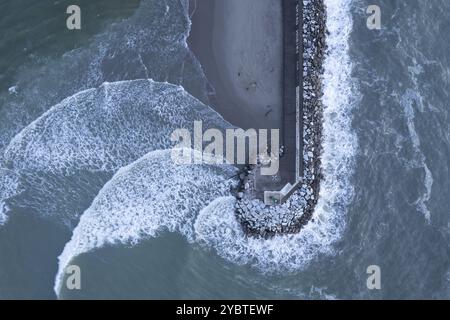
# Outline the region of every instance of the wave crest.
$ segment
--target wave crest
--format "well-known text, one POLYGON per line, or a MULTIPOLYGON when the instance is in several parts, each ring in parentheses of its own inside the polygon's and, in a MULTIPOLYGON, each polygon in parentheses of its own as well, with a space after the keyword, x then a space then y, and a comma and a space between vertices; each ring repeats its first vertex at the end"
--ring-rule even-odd
POLYGON ((17 71, 14 81, 14 95, 7 92, 0 93, 0 108, 2 115, 0 119, 0 151, 3 151, 11 139, 26 126, 58 102, 81 91, 100 86, 103 82, 112 82, 148 78, 158 81, 181 85, 189 92, 203 101, 207 102, 205 77, 198 62, 186 44, 190 26, 186 0, 147 1, 141 1, 139 7, 131 17, 109 25, 100 33, 90 38, 87 45, 68 52, 57 58, 34 59, 29 65, 25 65, 17 71))
POLYGON ((72 227, 77 221, 79 216, 90 204, 94 196, 119 168, 125 166, 151 151, 171 148, 174 143, 169 139, 174 129, 183 128, 193 132, 194 121, 202 121, 204 129, 213 128, 226 128, 231 126, 221 116, 186 92, 182 87, 148 80, 132 80, 104 84, 98 88, 83 91, 64 100, 52 108, 20 132, 10 143, 4 153, 5 165, 22 176, 26 191, 19 204, 35 211, 40 215, 55 217, 57 221, 72 227))
POLYGON ((12 171, 0 168, 0 226, 4 225, 8 220, 7 212, 9 209, 7 203, 6 203, 8 199, 20 192, 20 188, 19 179, 18 175, 13 172, 12 171))
POLYGON ((102 84, 99 88, 80 92, 62 101, 21 131, 10 143, 5 152, 4 159, 8 167, 15 170, 59 172, 77 169, 100 170, 116 170, 152 150, 170 148, 173 144, 169 138, 174 129, 185 128, 192 131, 194 120, 202 120, 205 128, 223 128, 229 126, 218 114, 185 92, 182 87, 146 80, 133 80, 102 84))
POLYGON ((230 165, 177 165, 172 161, 170 150, 152 152, 130 165, 119 170, 99 193, 88 210, 83 214, 77 227, 74 229, 72 239, 68 242, 59 258, 59 269, 54 289, 58 293, 64 269, 75 256, 111 244, 134 244, 145 238, 156 236, 161 230, 178 231, 192 241, 194 237, 193 224, 197 214, 203 206, 218 197, 229 194, 231 184, 236 181, 230 178, 236 175, 237 169, 230 165))

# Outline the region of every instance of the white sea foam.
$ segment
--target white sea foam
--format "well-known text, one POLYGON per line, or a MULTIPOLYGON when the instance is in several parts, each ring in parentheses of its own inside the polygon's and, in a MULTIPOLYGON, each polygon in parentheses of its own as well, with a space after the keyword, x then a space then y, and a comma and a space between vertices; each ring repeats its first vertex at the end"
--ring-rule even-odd
POLYGON ((6 214, 7 209, 4 203, 2 202, 0 202, 0 226, 5 225, 8 220, 8 216, 6 214))
POLYGON ((8 167, 15 170, 57 172, 77 169, 100 170, 116 170, 152 150, 169 148, 173 144, 170 140, 171 133, 178 128, 192 129, 195 120, 203 120, 203 128, 224 128, 230 126, 218 114, 185 92, 182 87, 148 80, 133 80, 102 84, 98 89, 91 89, 80 92, 62 101, 33 122, 12 139, 5 151, 4 159, 8 167))
MULTIPOLYGON (((401 103, 404 109, 405 118, 413 148, 417 156, 417 165, 424 169, 424 191, 415 202, 417 208, 424 216, 427 222, 431 223, 431 214, 426 204, 430 200, 431 196, 432 188, 434 181, 432 174, 427 164, 425 155, 423 153, 421 147, 420 139, 415 126, 415 115, 414 104, 421 113, 424 109, 422 98, 418 92, 408 89, 401 98, 401 103)), ((418 90, 417 80, 414 72, 413 79, 418 90)))
POLYGON ((278 236, 268 240, 258 239, 245 236, 234 215, 234 204, 236 200, 232 197, 218 198, 201 212, 195 224, 196 238, 199 242, 215 249, 219 255, 228 260, 240 264, 250 264, 264 272, 290 272, 299 270, 321 253, 332 254, 332 243, 338 239, 339 234, 338 230, 343 226, 343 222, 336 219, 337 215, 333 211, 325 212, 323 207, 318 207, 314 223, 309 223, 299 234, 278 236))
MULTIPOLYGON (((191 167, 186 171, 174 167, 151 155, 120 171, 102 190, 91 207, 85 213, 60 258, 59 272, 56 278, 55 291, 59 290, 65 266, 77 255, 110 244, 135 243, 144 238, 157 236, 159 230, 166 229, 180 232, 190 241, 196 241, 217 251, 219 255, 232 262, 252 265, 264 272, 295 271, 305 267, 320 254, 333 254, 333 245, 340 237, 345 226, 346 208, 353 194, 350 181, 357 144, 356 138, 351 128, 351 112, 356 103, 351 74, 352 65, 348 53, 348 40, 352 25, 350 11, 350 1, 326 0, 328 17, 327 24, 330 34, 327 39, 329 51, 324 64, 325 72, 323 79, 324 95, 324 151, 322 159, 324 179, 321 186, 320 197, 314 215, 314 222, 310 222, 299 234, 278 236, 269 240, 246 238, 234 215, 234 198, 226 195, 225 190, 221 190, 222 196, 208 194, 208 199, 200 200, 201 193, 196 185, 192 186, 190 170, 204 170, 204 167, 191 167), (146 171, 150 164, 152 179, 139 171, 146 171), (182 205, 186 201, 194 202, 188 209, 182 205), (158 184, 162 182, 167 186, 159 190, 158 184), (155 160, 154 164, 148 163, 150 158, 155 160), (171 178, 170 182, 166 184, 165 179, 171 178), (138 172, 137 178, 132 172, 138 172), (176 190, 169 193, 168 189, 176 190)), ((203 176, 209 182, 202 185, 207 191, 209 183, 221 175, 203 176)))
POLYGON ((98 88, 86 90, 71 96, 49 110, 19 133, 6 148, 4 157, 6 166, 20 174, 26 183, 27 196, 21 199, 21 205, 31 208, 42 216, 51 217, 56 221, 72 228, 78 222, 78 218, 101 188, 111 177, 115 171, 153 150, 170 148, 174 143, 170 139, 172 132, 179 128, 185 128, 193 132, 194 121, 201 120, 204 128, 225 128, 230 126, 220 115, 191 96, 179 86, 147 80, 132 80, 104 84, 98 88))
POLYGON ((9 170, 0 168, 0 226, 4 225, 8 220, 7 211, 8 213, 8 207, 6 203, 7 199, 17 194, 20 190, 19 181, 19 177, 13 172, 9 170))
POLYGON ((193 224, 197 214, 203 206, 218 197, 229 194, 230 185, 236 181, 230 178, 236 175, 237 169, 230 165, 177 165, 172 161, 170 150, 152 152, 135 162, 119 170, 100 192, 89 209, 83 214, 77 227, 74 229, 72 239, 68 242, 59 258, 59 268, 54 290, 58 292, 65 267, 75 256, 109 244, 134 244, 145 238, 157 236, 158 232, 165 230, 173 232, 179 232, 192 242, 194 238, 193 224))
POLYGON ((422 149, 419 133, 417 132, 415 123, 416 119, 416 108, 419 113, 423 113, 425 110, 425 104, 420 93, 420 88, 417 76, 423 73, 423 67, 417 63, 416 59, 413 59, 413 65, 408 67, 408 68, 413 85, 413 89, 407 89, 404 94, 400 98, 400 102, 404 110, 405 119, 409 135, 415 154, 413 161, 414 166, 423 168, 424 172, 424 178, 423 182, 424 190, 415 202, 416 207, 423 215, 426 221, 429 223, 431 222, 431 213, 427 206, 432 194, 432 188, 434 181, 432 173, 427 164, 427 159, 422 149))

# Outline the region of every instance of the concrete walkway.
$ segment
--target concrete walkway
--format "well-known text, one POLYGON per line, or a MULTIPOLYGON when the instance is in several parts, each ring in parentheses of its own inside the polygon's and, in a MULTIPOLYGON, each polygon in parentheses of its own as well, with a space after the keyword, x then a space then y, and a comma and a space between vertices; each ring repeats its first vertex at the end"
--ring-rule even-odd
POLYGON ((302 155, 303 145, 303 120, 302 103, 303 89, 302 82, 303 58, 302 54, 303 50, 302 45, 302 8, 303 4, 301 0, 282 0, 283 24, 283 97, 282 116, 281 141, 282 151, 280 159, 280 166, 279 177, 276 179, 270 176, 262 176, 257 174, 255 178, 255 185, 258 199, 265 196, 266 203, 270 202, 269 198, 276 198, 281 201, 292 193, 292 189, 297 187, 303 171, 302 155))

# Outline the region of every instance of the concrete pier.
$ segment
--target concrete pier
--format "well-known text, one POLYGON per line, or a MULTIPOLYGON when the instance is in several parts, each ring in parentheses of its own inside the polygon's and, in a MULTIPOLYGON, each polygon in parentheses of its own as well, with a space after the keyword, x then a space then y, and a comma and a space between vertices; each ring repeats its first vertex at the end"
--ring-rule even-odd
POLYGON ((267 205, 272 205, 280 203, 287 199, 296 189, 300 183, 303 170, 303 125, 302 98, 303 94, 302 77, 303 56, 302 27, 302 10, 303 4, 301 0, 282 0, 283 26, 283 95, 282 118, 282 127, 280 128, 281 140, 281 149, 279 163, 279 174, 277 178, 266 176, 262 176, 257 173, 255 177, 255 185, 258 199, 262 197, 267 205))

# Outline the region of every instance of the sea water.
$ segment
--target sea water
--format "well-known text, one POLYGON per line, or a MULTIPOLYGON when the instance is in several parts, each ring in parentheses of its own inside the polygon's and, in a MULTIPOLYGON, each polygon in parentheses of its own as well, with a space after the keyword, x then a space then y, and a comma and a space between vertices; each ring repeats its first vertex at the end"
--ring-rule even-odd
MULTIPOLYGON (((205 76, 186 44, 190 26, 186 1, 147 0, 125 7, 98 2, 92 7, 102 15, 89 26, 89 34, 70 40, 71 34, 62 31, 48 2, 8 1, 3 31, 10 36, 1 40, 2 55, 10 57, 12 69, 2 64, 0 103, 0 160, 0 298, 313 298, 330 299, 353 298, 449 298, 448 161, 450 154, 448 95, 449 78, 448 41, 443 41, 450 30, 448 1, 380 1, 382 30, 369 30, 366 26, 368 0, 326 0, 328 35, 323 79, 324 125, 323 180, 314 219, 298 234, 265 240, 246 238, 233 216, 234 200, 229 191, 236 169, 231 166, 176 166, 170 160, 168 140, 171 130, 200 118, 215 127, 230 126, 207 105, 205 76), (82 290, 67 290, 65 268, 73 263, 82 270, 82 290), (381 272, 381 290, 368 290, 366 283, 368 266, 379 265, 381 272), (36 21, 20 19, 16 13, 29 10, 43 22, 42 29, 35 29, 36 21), (40 32, 50 39, 37 44, 32 35, 40 32), (20 43, 13 34, 18 28, 28 34, 20 43), (57 44, 54 50, 45 49, 51 43, 57 44), (7 46, 11 38, 17 46, 7 46)), ((59 2, 61 8, 71 3, 59 2)))

